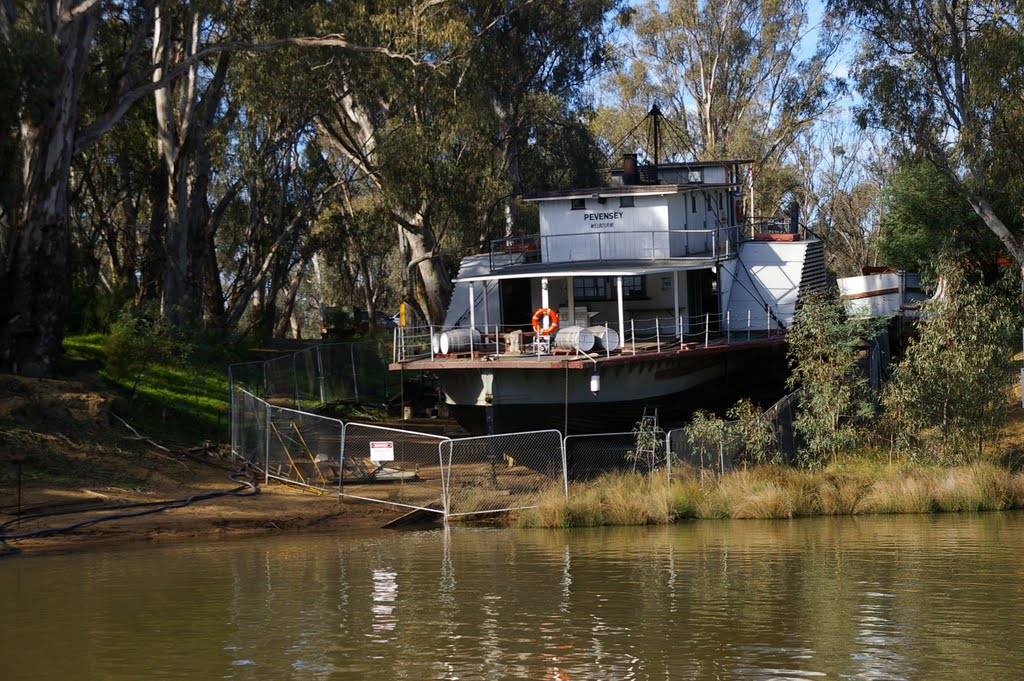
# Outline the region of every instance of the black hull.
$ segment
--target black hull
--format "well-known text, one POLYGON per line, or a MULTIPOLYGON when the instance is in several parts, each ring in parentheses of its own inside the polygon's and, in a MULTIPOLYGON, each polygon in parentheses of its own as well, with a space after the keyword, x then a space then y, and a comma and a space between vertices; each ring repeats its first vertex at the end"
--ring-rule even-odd
POLYGON ((769 407, 786 394, 785 384, 787 376, 785 354, 781 347, 765 354, 764 359, 756 368, 728 371, 723 378, 682 392, 651 398, 604 403, 556 405, 505 404, 486 407, 461 405, 449 405, 450 412, 463 428, 476 435, 556 429, 565 434, 581 434, 611 432, 627 432, 633 430, 646 411, 650 415, 657 409, 660 426, 666 430, 684 425, 697 410, 704 410, 723 416, 726 410, 742 398, 748 398, 763 409, 769 407))

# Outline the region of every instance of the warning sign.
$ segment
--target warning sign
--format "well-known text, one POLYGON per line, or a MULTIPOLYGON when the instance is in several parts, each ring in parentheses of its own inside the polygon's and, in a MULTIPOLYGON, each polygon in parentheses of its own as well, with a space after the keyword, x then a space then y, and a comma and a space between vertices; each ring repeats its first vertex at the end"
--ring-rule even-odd
POLYGON ((392 441, 370 441, 370 455, 371 461, 377 462, 390 461, 394 461, 394 446, 392 441))

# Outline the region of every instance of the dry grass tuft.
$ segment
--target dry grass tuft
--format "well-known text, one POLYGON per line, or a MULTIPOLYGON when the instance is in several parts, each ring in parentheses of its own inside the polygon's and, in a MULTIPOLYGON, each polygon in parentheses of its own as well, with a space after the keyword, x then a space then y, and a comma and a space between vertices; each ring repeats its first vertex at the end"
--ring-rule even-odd
POLYGON ((866 461, 852 461, 820 471, 807 471, 771 466, 735 471, 723 476, 698 478, 693 472, 680 473, 670 481, 628 473, 612 473, 570 490, 569 501, 558 486, 541 496, 539 508, 521 513, 517 524, 522 527, 563 527, 664 524, 693 518, 780 519, 817 515, 921 513, 937 511, 966 512, 1024 508, 1024 475, 985 463, 953 468, 902 467, 866 461))

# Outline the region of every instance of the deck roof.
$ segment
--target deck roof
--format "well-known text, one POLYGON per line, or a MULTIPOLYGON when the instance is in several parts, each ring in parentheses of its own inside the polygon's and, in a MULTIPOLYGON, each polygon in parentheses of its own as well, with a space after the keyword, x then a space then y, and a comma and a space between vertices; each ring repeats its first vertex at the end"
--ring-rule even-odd
POLYGON ((528 278, 560 278, 578 276, 630 276, 649 275, 681 271, 707 269, 719 263, 722 258, 700 257, 656 260, 590 261, 515 264, 484 274, 456 278, 456 282, 470 282, 528 278))

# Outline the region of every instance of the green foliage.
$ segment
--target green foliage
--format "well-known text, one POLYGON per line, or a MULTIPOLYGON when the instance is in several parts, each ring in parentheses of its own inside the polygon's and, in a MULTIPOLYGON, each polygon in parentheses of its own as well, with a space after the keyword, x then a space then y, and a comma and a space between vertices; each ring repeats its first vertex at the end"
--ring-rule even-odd
POLYGON ((801 463, 806 466, 818 466, 853 448, 859 442, 859 435, 854 423, 855 418, 871 415, 873 409, 868 379, 856 364, 864 351, 864 343, 875 334, 873 321, 848 317, 836 293, 831 292, 808 292, 802 296, 802 306, 797 314, 795 323, 786 336, 792 371, 788 383, 791 389, 802 388, 802 394, 795 424, 796 431, 802 437, 804 446, 799 454, 801 463))
POLYGON ((1006 421, 1009 402, 1007 395, 1016 367, 1012 352, 1019 321, 1012 293, 997 287, 967 286, 960 274, 947 275, 947 296, 945 300, 932 302, 923 307, 917 336, 893 371, 892 378, 883 391, 882 403, 885 408, 885 425, 895 451, 911 458, 949 464, 974 461, 984 444, 1006 421))
POLYGON ((722 454, 726 451, 730 451, 736 446, 738 439, 736 431, 730 427, 729 423, 712 413, 702 410, 698 410, 684 429, 685 436, 693 454, 697 456, 701 465, 701 469, 718 467, 722 454))
POLYGON ((918 162, 899 171, 883 192, 884 210, 880 230, 875 243, 883 263, 895 268, 920 272, 933 278, 937 267, 943 262, 957 262, 973 269, 991 268, 995 256, 1002 246, 951 182, 927 162, 918 162))
POLYGON ((96 334, 68 337, 64 342, 69 361, 97 362, 101 364, 100 376, 124 393, 128 400, 117 411, 141 431, 168 439, 191 442, 201 437, 216 439, 226 437, 228 385, 225 368, 227 363, 238 359, 235 350, 221 337, 210 331, 195 331, 191 336, 173 332, 163 323, 152 305, 144 305, 137 309, 122 312, 109 335, 96 334))
POLYGON ((641 472, 649 474, 660 468, 660 464, 663 460, 664 444, 664 433, 657 424, 656 420, 652 417, 644 416, 636 425, 633 430, 635 440, 633 449, 627 452, 625 460, 633 462, 635 466, 639 466, 641 472))
POLYGON ((735 432, 739 447, 737 458, 745 464, 756 464, 777 463, 779 456, 776 433, 772 421, 763 414, 760 409, 747 398, 742 398, 726 412, 726 417, 733 422, 732 427, 735 432))

